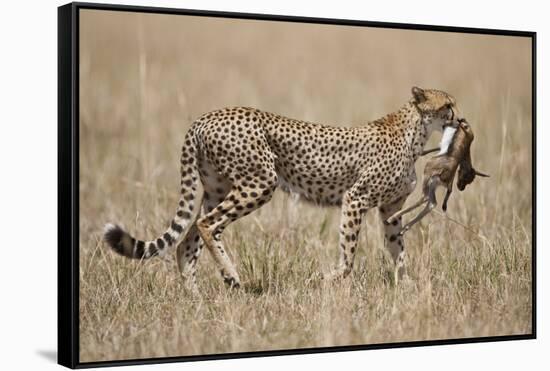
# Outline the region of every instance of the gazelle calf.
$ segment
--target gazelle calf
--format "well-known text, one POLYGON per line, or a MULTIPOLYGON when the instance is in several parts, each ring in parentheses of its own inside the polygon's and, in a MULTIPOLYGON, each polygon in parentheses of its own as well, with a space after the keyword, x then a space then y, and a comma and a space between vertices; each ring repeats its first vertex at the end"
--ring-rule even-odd
MULTIPOLYGON (((443 203, 442 208, 445 212, 447 208, 447 203, 452 191, 452 187, 457 168, 460 166, 457 186, 462 192, 468 184, 472 183, 476 176, 488 177, 489 176, 474 169, 471 163, 470 147, 474 138, 474 134, 466 120, 460 119, 457 127, 448 126, 445 130, 440 146, 440 154, 432 158, 426 163, 423 176, 423 194, 422 198, 410 207, 399 211, 386 220, 390 223, 402 215, 415 209, 423 204, 427 203, 424 209, 412 220, 404 226, 398 234, 402 235, 432 210, 437 206, 436 193, 437 186, 444 186, 447 190, 443 203)), ((428 153, 435 150, 425 151, 428 153)))

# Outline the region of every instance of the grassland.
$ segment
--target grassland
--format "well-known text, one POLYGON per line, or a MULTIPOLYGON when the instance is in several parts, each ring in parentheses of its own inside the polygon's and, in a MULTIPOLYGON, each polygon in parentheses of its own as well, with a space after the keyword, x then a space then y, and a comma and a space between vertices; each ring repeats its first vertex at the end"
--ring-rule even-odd
MULTIPOLYGON (((373 343, 531 333, 532 185, 530 43, 519 38, 278 23, 248 22, 118 13, 106 16, 86 10, 81 17, 80 122, 80 361, 91 361, 373 343), (410 279, 396 286, 392 280, 392 261, 384 246, 381 222, 376 212, 370 211, 362 229, 355 269, 350 278, 338 285, 321 285, 311 277, 331 269, 337 260, 338 209, 318 209, 278 192, 271 203, 228 228, 222 237, 237 264, 244 287, 236 292, 226 290, 208 253, 201 255, 197 279, 203 295, 189 296, 180 281, 174 259, 155 259, 140 263, 115 256, 100 239, 104 222, 118 221, 142 238, 154 236, 166 226, 175 210, 178 194, 178 159, 184 134, 194 118, 209 110, 232 105, 252 106, 292 117, 337 125, 356 126, 391 112, 409 99, 411 85, 443 89, 454 95, 477 135, 472 148, 475 167, 492 174, 450 198, 448 217, 433 212, 405 236, 410 279)), ((416 164, 420 174, 424 159, 416 164)))

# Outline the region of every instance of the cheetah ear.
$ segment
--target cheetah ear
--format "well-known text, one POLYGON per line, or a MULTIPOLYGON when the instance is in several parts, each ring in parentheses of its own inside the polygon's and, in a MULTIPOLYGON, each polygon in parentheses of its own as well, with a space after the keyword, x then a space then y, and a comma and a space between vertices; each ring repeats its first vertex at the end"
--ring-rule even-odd
POLYGON ((414 86, 411 90, 413 96, 416 103, 421 103, 427 100, 426 99, 426 98, 424 90, 421 88, 414 86))

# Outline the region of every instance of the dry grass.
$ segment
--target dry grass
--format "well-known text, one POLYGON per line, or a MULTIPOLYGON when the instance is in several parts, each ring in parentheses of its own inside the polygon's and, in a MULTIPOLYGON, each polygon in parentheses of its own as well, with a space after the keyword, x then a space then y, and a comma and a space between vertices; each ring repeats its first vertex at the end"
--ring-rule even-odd
POLYGON ((260 22, 248 22, 120 13, 102 14, 84 10, 81 20, 80 220, 80 361, 108 360, 339 345, 531 333, 532 157, 530 41, 519 38, 260 22), (183 137, 193 118, 212 109, 235 105, 253 106, 297 118, 346 125, 358 125, 392 111, 408 100, 411 85, 444 89, 454 95, 477 135, 473 147, 474 166, 493 177, 477 181, 463 193, 456 191, 450 201, 448 216, 467 226, 468 230, 434 212, 406 235, 410 280, 396 286, 392 281, 392 262, 384 247, 381 223, 375 212, 369 213, 361 234, 357 262, 352 276, 340 285, 325 287, 310 279, 315 273, 330 270, 337 260, 338 209, 319 209, 293 201, 280 192, 269 205, 230 226, 223 237, 238 267, 245 288, 235 293, 225 289, 208 253, 201 255, 198 280, 203 296, 195 298, 185 292, 174 261, 153 259, 142 264, 113 255, 100 240, 103 223, 118 220, 140 237, 153 237, 166 226, 175 210, 178 194, 178 159, 183 137))

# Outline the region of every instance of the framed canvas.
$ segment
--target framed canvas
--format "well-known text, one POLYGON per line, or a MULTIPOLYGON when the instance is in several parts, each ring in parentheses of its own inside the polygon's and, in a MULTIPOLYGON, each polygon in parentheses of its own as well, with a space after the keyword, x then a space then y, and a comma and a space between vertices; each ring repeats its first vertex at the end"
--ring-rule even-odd
POLYGON ((59 82, 58 86, 59 138, 58 362, 70 368, 264 356, 525 339, 536 338, 535 222, 536 36, 534 32, 468 28, 80 3, 72 3, 58 8, 59 82))

